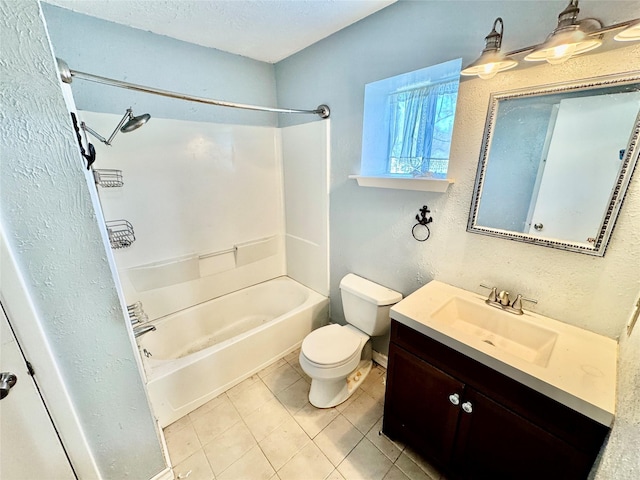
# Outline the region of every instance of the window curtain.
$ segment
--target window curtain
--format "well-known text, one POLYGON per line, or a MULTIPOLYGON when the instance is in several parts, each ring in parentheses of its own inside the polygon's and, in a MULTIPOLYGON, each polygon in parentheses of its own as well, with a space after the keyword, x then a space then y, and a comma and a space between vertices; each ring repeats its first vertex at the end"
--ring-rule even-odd
POLYGON ((394 93, 389 96, 389 117, 390 121, 389 152, 389 173, 408 173, 418 176, 430 171, 434 133, 443 105, 442 100, 444 96, 457 93, 457 80, 394 93))

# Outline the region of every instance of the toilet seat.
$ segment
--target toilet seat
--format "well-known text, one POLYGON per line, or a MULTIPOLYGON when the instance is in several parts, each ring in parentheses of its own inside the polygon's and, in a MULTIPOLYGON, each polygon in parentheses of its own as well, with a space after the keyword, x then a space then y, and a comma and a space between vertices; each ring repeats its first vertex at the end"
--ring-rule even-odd
POLYGON ((320 328, 312 332, 303 340, 301 350, 303 354, 309 362, 320 368, 332 368, 341 366, 351 361, 353 357, 360 354, 361 338, 354 332, 350 329, 337 324, 332 324, 320 328))

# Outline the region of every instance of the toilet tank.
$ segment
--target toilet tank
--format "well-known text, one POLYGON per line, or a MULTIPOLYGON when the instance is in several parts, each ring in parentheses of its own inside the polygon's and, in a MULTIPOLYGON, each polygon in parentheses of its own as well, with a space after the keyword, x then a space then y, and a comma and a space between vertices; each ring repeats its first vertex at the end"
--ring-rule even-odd
POLYGON ((389 315, 390 307, 402 299, 402 294, 353 274, 348 274, 342 279, 340 285, 342 302, 346 321, 368 335, 375 336, 384 334, 390 326, 390 319, 389 315))

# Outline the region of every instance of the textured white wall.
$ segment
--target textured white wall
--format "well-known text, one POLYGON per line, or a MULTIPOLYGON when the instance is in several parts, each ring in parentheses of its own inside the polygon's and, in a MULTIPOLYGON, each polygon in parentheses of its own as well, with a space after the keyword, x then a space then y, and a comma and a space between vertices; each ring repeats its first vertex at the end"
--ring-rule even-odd
POLYGON ((17 260, 79 417, 99 469, 104 478, 151 478, 165 468, 161 447, 128 334, 83 170, 83 166, 61 90, 50 45, 38 3, 34 0, 1 0, 0 5, 0 27, 3 57, 0 62, 2 146, 0 170, 0 218, 10 248, 17 260))
POLYGON ((640 364, 640 325, 636 326, 630 337, 623 333, 620 340, 619 354, 616 417, 613 428, 606 446, 601 453, 600 463, 592 472, 592 478, 599 480, 635 480, 640 478, 640 364))

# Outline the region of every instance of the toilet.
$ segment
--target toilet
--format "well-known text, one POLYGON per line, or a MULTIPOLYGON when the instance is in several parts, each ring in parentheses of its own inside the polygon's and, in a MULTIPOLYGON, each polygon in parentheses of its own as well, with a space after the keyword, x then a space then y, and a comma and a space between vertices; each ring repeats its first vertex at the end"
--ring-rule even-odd
POLYGON ((370 337, 386 334, 390 326, 389 308, 403 298, 401 294, 356 275, 348 274, 341 280, 340 287, 344 313, 347 325, 330 324, 315 330, 305 337, 302 343, 299 359, 301 368, 312 379, 309 398, 311 404, 319 408, 330 408, 347 400, 365 379, 372 367, 372 353, 370 337))

